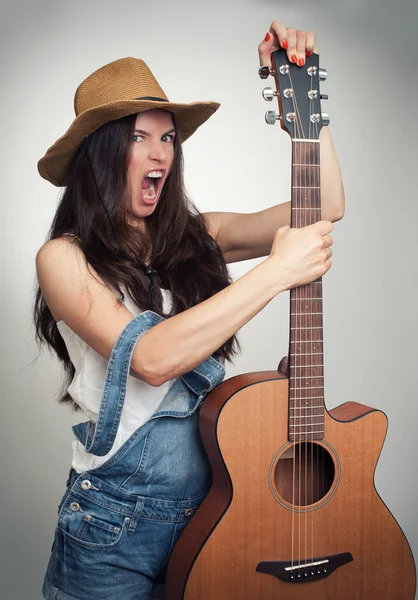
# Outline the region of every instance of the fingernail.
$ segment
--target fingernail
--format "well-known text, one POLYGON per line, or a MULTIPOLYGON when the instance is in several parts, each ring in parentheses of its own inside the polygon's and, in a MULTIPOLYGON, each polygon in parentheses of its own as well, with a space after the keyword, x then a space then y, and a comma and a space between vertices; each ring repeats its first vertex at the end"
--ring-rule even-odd
POLYGON ((313 54, 312 53, 311 51, 307 51, 306 54, 307 57, 309 57, 313 54))
POLYGON ((303 66, 305 62, 305 59, 304 58, 300 58, 298 61, 298 64, 299 66, 303 66))
POLYGON ((266 42, 269 41, 271 34, 268 32, 265 37, 264 41, 266 42))
POLYGON ((281 44, 284 49, 287 49, 288 47, 288 42, 287 40, 283 40, 281 44))
POLYGON ((296 63, 297 61, 297 57, 296 55, 292 55, 291 57, 291 61, 292 63, 296 63))

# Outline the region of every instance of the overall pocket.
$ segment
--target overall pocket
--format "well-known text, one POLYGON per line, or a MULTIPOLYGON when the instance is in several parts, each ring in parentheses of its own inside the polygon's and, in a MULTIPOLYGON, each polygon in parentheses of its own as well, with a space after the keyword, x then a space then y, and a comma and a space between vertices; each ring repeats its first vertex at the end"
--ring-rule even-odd
POLYGON ((106 495, 97 490, 93 499, 86 494, 73 489, 68 494, 61 508, 57 525, 65 536, 80 546, 94 550, 101 550, 114 547, 119 544, 126 534, 130 521, 129 512, 123 504, 118 505, 114 498, 108 499, 106 495))

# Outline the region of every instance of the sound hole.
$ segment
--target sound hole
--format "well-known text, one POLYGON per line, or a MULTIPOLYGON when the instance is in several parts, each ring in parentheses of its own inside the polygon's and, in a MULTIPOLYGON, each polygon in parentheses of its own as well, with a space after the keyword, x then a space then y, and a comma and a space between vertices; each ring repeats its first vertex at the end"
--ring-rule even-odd
POLYGON ((294 506, 305 506, 313 504, 319 501, 327 494, 331 487, 334 479, 335 471, 333 460, 326 448, 313 442, 301 442, 295 444, 286 450, 279 459, 274 472, 274 482, 278 492, 283 499, 294 506))

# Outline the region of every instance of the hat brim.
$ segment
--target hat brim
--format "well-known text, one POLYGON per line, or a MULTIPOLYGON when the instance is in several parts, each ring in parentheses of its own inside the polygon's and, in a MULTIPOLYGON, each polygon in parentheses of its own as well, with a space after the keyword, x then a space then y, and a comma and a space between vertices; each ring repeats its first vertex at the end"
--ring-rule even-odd
POLYGON ((75 152, 82 142, 84 137, 108 122, 139 112, 160 108, 173 113, 183 141, 187 140, 196 130, 202 124, 210 118, 219 107, 219 103, 211 101, 190 103, 186 104, 151 100, 124 100, 103 105, 97 108, 90 109, 85 111, 75 118, 65 134, 58 139, 38 162, 38 171, 42 177, 59 187, 66 185, 69 165, 75 152))

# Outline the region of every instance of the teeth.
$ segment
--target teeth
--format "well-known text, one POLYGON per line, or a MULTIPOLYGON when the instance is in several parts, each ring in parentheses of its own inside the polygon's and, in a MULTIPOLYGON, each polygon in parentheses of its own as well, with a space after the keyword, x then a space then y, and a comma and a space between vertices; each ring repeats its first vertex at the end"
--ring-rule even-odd
POLYGON ((160 171, 153 171, 149 173, 148 173, 147 177, 159 178, 162 177, 162 172, 160 171))

